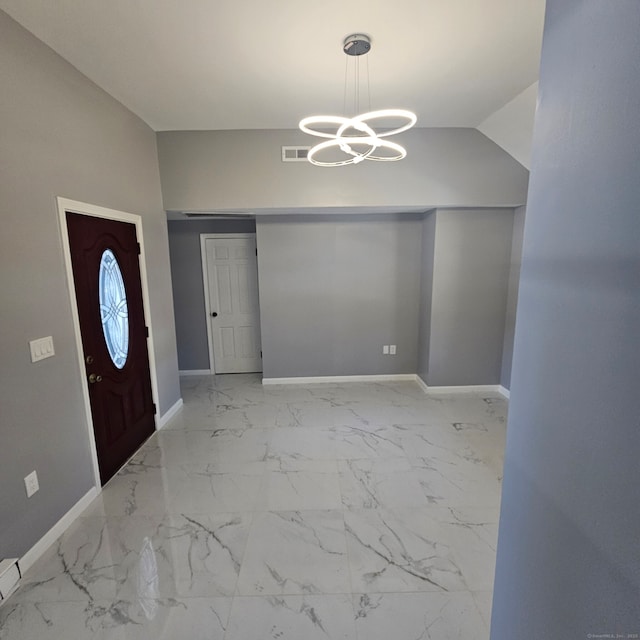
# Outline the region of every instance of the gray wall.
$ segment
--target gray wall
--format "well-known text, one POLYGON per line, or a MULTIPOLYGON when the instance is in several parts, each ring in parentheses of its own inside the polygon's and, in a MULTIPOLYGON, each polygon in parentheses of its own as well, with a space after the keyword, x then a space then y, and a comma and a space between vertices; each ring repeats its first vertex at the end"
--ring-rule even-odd
POLYGON ((502 361, 500 384, 506 389, 510 389, 516 314, 519 283, 522 257, 522 248, 526 210, 525 206, 517 208, 514 212, 510 267, 508 285, 502 361))
POLYGON ((429 366, 429 355, 431 335, 431 322, 433 287, 433 277, 435 258, 436 212, 434 211, 427 214, 422 225, 422 250, 420 271, 421 275, 418 346, 418 356, 417 373, 426 384, 429 366))
POLYGON ((181 371, 188 370, 205 370, 210 368, 208 349, 205 303, 201 256, 200 233, 255 233, 255 220, 186 220, 184 221, 169 221, 168 226, 170 254, 179 367, 181 371))
POLYGON ((436 386, 481 385, 499 384, 500 380, 509 270, 513 228, 513 211, 509 209, 496 210, 452 210, 436 212, 434 264, 432 291, 429 360, 426 384, 436 386))
POLYGON ((419 293, 420 285, 421 215, 387 216, 333 216, 313 216, 259 217, 257 221, 258 260, 264 377, 322 376, 408 373, 416 371, 419 293), (383 344, 397 344, 397 356, 382 355, 383 344))
POLYGON ((526 169, 476 129, 416 129, 397 137, 407 147, 408 155, 401 163, 364 162, 358 165, 339 168, 323 168, 304 163, 282 163, 281 145, 314 144, 312 137, 295 130, 281 130, 158 132, 158 145, 164 204, 166 210, 233 208, 280 208, 365 206, 476 207, 516 206, 525 203, 528 178, 526 169))
POLYGON ((534 132, 533 155, 517 315, 508 431, 491 637, 495 640, 599 637, 603 634, 637 634, 640 630, 640 556, 637 537, 640 530, 640 425, 640 337, 640 128, 637 121, 640 102, 640 4, 637 0, 548 0, 543 43, 539 103, 534 132))
POLYGON ((0 144, 2 233, 0 237, 0 471, 0 557, 21 556, 94 485, 81 386, 55 195, 141 214, 143 221, 158 378, 160 387, 160 412, 164 412, 179 399, 176 353, 165 216, 162 209, 155 135, 145 124, 0 11, 0 122, 0 144), (56 356, 32 365, 27 341, 52 334, 56 356), (22 478, 34 469, 39 473, 40 492, 27 500, 22 478))

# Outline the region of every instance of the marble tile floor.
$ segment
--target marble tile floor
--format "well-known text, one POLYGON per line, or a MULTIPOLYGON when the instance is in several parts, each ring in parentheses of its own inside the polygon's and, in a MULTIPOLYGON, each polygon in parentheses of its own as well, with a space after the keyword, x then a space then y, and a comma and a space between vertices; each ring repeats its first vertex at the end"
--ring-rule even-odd
POLYGON ((20 589, 0 609, 0 640, 110 640, 187 638, 191 640, 428 640, 486 640, 488 636, 507 405, 501 397, 485 394, 425 395, 415 382, 327 384, 263 387, 259 375, 223 375, 182 379, 184 409, 165 429, 155 434, 61 538, 25 575, 20 589))

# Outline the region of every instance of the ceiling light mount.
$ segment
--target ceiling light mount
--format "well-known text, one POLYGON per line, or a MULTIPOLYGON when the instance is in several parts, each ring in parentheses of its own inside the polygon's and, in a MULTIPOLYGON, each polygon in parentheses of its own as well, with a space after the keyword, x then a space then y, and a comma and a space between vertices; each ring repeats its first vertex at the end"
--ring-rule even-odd
POLYGON ((398 161, 406 157, 406 151, 401 145, 383 139, 403 132, 414 126, 417 120, 416 116, 413 112, 402 109, 387 109, 371 111, 368 62, 366 66, 366 83, 369 100, 369 112, 358 115, 360 100, 360 72, 359 57, 368 53, 371 49, 371 38, 367 35, 355 33, 346 37, 343 42, 343 51, 348 56, 345 74, 344 110, 347 110, 347 86, 349 57, 354 58, 355 67, 354 116, 350 117, 329 115, 325 116, 311 116, 302 119, 299 124, 300 129, 307 134, 327 139, 309 150, 307 158, 310 163, 319 166, 342 166, 360 163, 365 160, 384 162, 398 161), (377 133, 372 125, 372 121, 377 121, 383 129, 377 133))
POLYGON ((361 34, 353 34, 346 37, 344 41, 343 48, 344 53, 351 56, 360 56, 369 52, 371 48, 371 40, 369 36, 361 34))

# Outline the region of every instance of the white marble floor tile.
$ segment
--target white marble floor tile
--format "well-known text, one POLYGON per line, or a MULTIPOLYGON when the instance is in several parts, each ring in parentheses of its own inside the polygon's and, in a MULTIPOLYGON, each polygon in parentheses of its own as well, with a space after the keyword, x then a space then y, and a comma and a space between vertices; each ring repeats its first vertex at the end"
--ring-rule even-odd
POLYGON ((336 595, 320 596, 309 595, 303 596, 236 597, 233 602, 227 633, 224 640, 257 640, 261 639, 288 640, 355 640, 356 636, 352 603, 349 595, 336 595))
POLYGON ((191 597, 204 596, 230 596, 234 594, 251 522, 251 514, 183 514, 179 516, 138 516, 108 519, 104 535, 108 539, 118 584, 118 597, 127 600, 143 596, 150 599, 155 599, 179 596, 191 597))
POLYGON ((262 403, 258 405, 250 405, 242 407, 228 406, 218 407, 215 413, 213 423, 216 428, 223 429, 271 428, 278 426, 278 419, 280 412, 278 407, 262 403))
POLYGON ((461 571, 456 562, 446 534, 438 522, 429 512, 429 508, 416 508, 395 510, 371 509, 345 511, 345 522, 353 592, 369 592, 454 591, 467 590, 461 571))
POLYGON ((210 465, 207 468, 213 495, 210 512, 214 513, 225 512, 246 512, 263 508, 260 498, 267 466, 266 462, 249 462, 247 463, 221 463, 210 465))
POLYGON ((491 426, 486 434, 475 432, 470 432, 465 435, 465 441, 474 453, 475 457, 483 462, 491 469, 496 477, 502 480, 504 461, 504 454, 506 438, 506 431, 501 428, 496 432, 491 426))
POLYGON ((178 429, 197 430, 210 430, 222 428, 230 429, 255 428, 273 428, 276 424, 280 410, 277 405, 270 404, 256 397, 236 400, 225 398, 222 402, 216 401, 205 402, 195 401, 185 401, 181 412, 182 422, 172 421, 163 429, 167 431, 178 429))
POLYGON ((400 442, 406 455, 413 457, 429 457, 446 455, 452 452, 456 453, 465 449, 468 445, 463 435, 456 431, 449 422, 441 421, 434 421, 417 424, 397 424, 395 428, 400 442))
MULTIPOLYGON (((369 401, 357 403, 349 403, 348 408, 359 421, 359 424, 374 426, 385 426, 397 424, 410 424, 423 422, 427 417, 422 407, 415 405, 395 405, 387 403, 376 403, 369 401)), ((350 425, 353 423, 347 422, 339 422, 338 424, 350 425)))
POLYGON ((268 385, 264 386, 264 401, 275 406, 279 406, 290 403, 299 403, 310 402, 319 399, 325 399, 316 395, 316 388, 322 385, 296 385, 268 385))
POLYGON ((492 589, 495 569, 499 514, 498 508, 466 507, 434 510, 439 521, 453 550, 453 555, 462 573, 466 584, 473 591, 487 591, 492 589))
POLYGON ((340 482, 343 506, 349 508, 371 508, 386 507, 392 509, 411 507, 427 506, 429 502, 420 482, 419 472, 411 466, 407 458, 373 459, 349 460, 339 462, 340 482))
POLYGON ((338 460, 377 458, 394 458, 406 455, 401 443, 401 433, 398 429, 388 426, 337 426, 332 428, 333 437, 335 444, 335 454, 338 460))
POLYGON ((92 624, 91 613, 92 605, 87 602, 69 602, 61 601, 33 603, 29 602, 16 601, 14 596, 14 600, 6 603, 0 608, 0 640, 58 640, 62 639, 87 640, 93 640, 96 632, 92 624))
POLYGON ((454 592, 452 593, 399 593, 354 595, 354 603, 357 631, 359 640, 388 640, 392 638, 400 640, 488 640, 488 631, 471 594, 467 592, 454 592))
POLYGON ((293 458, 288 458, 282 461, 274 460, 267 463, 267 470, 264 476, 261 497, 259 501, 259 508, 270 511, 322 510, 333 509, 340 509, 342 505, 339 478, 336 462, 331 460, 304 461, 293 458))
POLYGON ((64 639, 85 640, 132 640, 188 638, 207 640, 285 639, 398 640, 484 640, 488 638, 506 421, 507 402, 490 394, 425 395, 414 382, 396 382, 262 386, 260 374, 187 377, 181 381, 184 408, 165 428, 150 439, 61 538, 28 571, 18 592, 0 608, 0 640, 64 639))
POLYGON ((201 463, 240 463, 262 461, 266 459, 269 443, 273 430, 248 428, 246 429, 214 429, 210 431, 164 431, 157 434, 149 443, 145 449, 147 459, 159 462, 162 467, 177 465, 201 463))
POLYGON ((473 592, 473 596, 477 607, 485 623, 487 630, 490 630, 492 609, 493 591, 480 591, 478 592, 473 592))
POLYGON ((497 507, 500 502, 500 481, 492 468, 477 461, 467 459, 463 456, 444 458, 435 456, 428 458, 415 458, 410 461, 416 472, 425 495, 430 503, 435 505, 459 507, 472 506, 497 507))
POLYGON ((147 471, 143 473, 133 473, 118 475, 109 482, 87 511, 89 515, 124 516, 139 515, 179 514, 183 512, 198 513, 207 513, 213 509, 214 499, 210 475, 205 464, 198 465, 175 465, 160 469, 147 471))
MULTIPOLYGON (((119 600, 115 602, 96 603, 92 613, 91 626, 98 630, 92 640, 174 640, 181 638, 192 640, 223 640, 232 603, 231 598, 170 598, 157 600, 141 598, 130 600, 119 600)), ((75 636, 66 636, 75 640, 75 636)))
POLYGON ((285 461, 288 459, 300 461, 329 460, 335 460, 337 456, 336 449, 336 440, 334 431, 326 427, 321 427, 314 429, 302 429, 294 427, 284 427, 274 430, 269 443, 267 456, 268 460, 281 460, 285 461))
POLYGON ((505 425, 507 417, 508 403, 505 399, 496 395, 485 395, 473 393, 467 394, 457 394, 440 397, 442 410, 452 423, 463 422, 471 423, 475 422, 505 425))
POLYGON ((278 427, 301 427, 305 428, 324 427, 343 425, 364 426, 368 424, 367 420, 363 417, 350 406, 344 406, 338 402, 333 400, 316 399, 311 401, 288 403, 282 407, 278 421, 278 427))
POLYGON ((334 593, 348 593, 350 588, 343 514, 340 510, 329 511, 269 512, 255 515, 240 573, 237 590, 239 595, 288 595, 334 593))
POLYGON ((117 592, 117 566, 114 562, 109 539, 105 534, 107 518, 97 517, 76 520, 69 528, 23 577, 19 590, 13 597, 18 601, 43 602, 66 601, 86 602, 103 598, 114 598, 117 592))

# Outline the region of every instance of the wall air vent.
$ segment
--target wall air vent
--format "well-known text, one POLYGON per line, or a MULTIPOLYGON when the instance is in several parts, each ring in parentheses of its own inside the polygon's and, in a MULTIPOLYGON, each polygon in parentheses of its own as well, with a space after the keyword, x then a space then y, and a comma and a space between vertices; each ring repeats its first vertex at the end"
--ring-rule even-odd
POLYGON ((308 153, 311 147, 309 146, 282 146, 282 162, 306 162, 307 160, 308 153))

